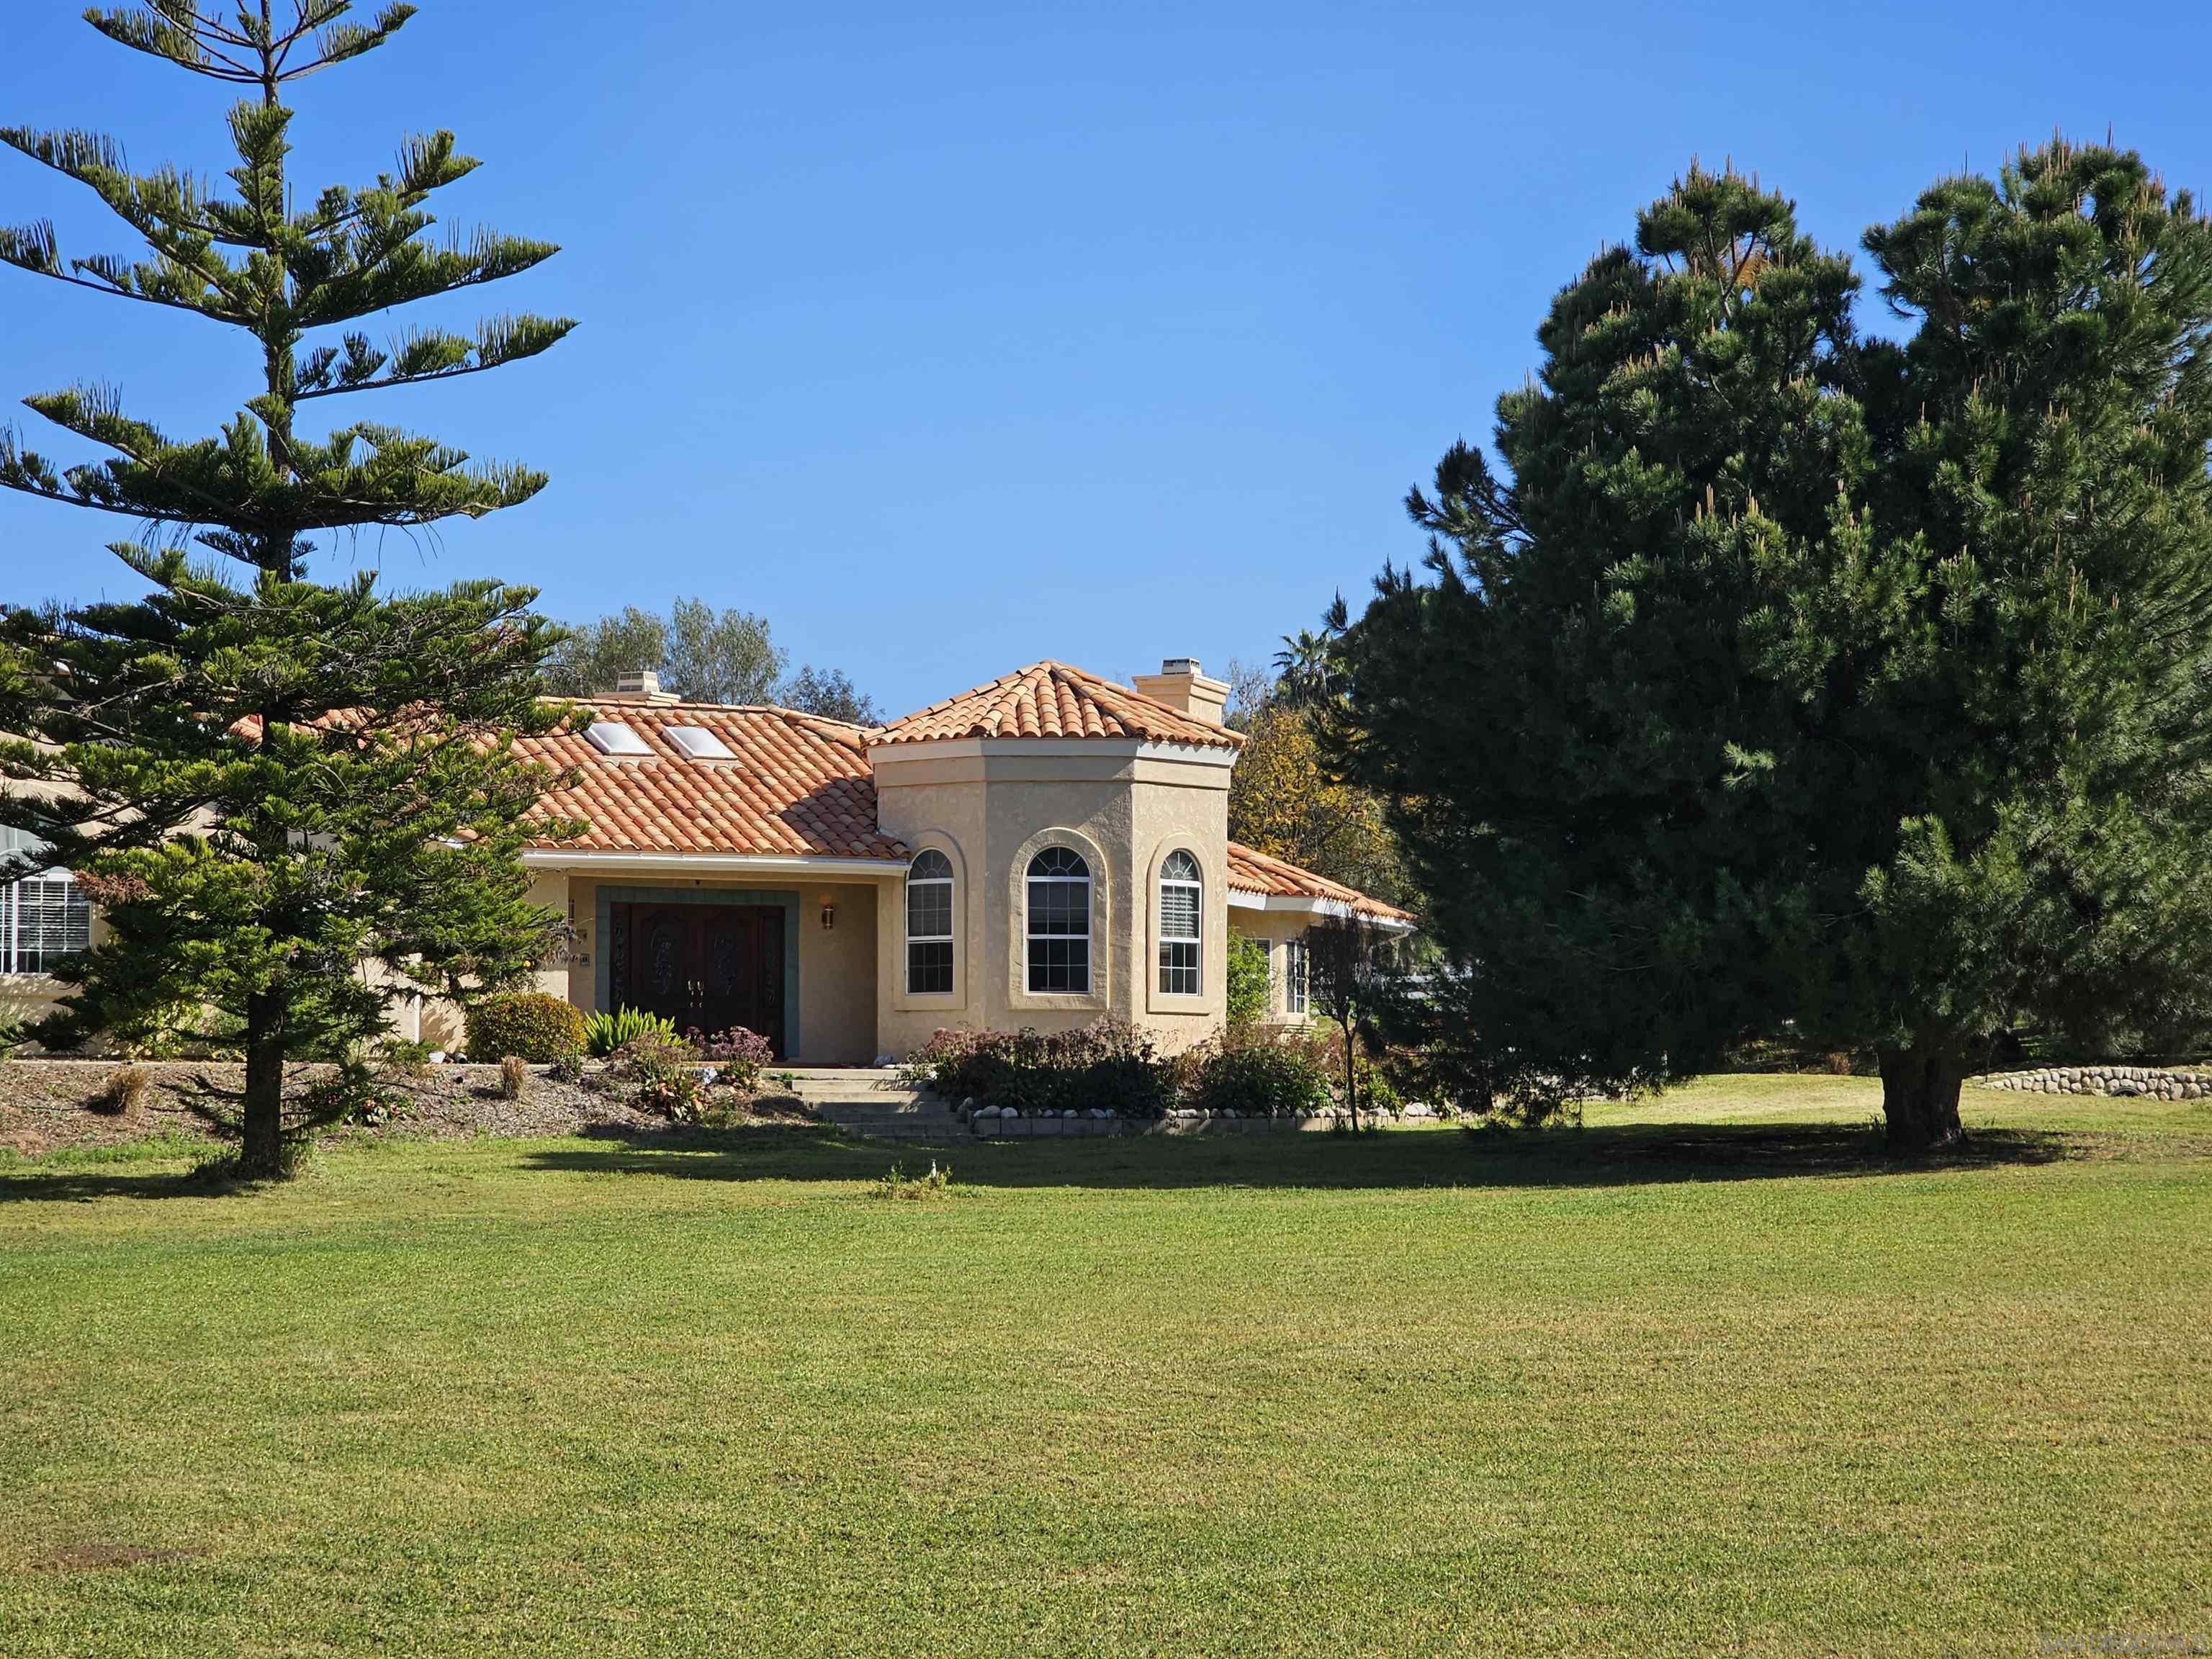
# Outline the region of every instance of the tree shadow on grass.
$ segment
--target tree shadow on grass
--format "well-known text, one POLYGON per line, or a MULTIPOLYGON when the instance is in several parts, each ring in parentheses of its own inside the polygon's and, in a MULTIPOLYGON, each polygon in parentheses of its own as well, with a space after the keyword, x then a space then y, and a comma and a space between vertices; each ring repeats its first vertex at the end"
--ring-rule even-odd
MULTIPOLYGON (((951 1166, 963 1186, 1168 1190, 1209 1188, 1342 1189, 1604 1187, 1804 1177, 1849 1178, 2039 1164, 2112 1155, 2124 1143, 2098 1133, 1981 1129, 1960 1146, 1924 1159, 1899 1159, 1887 1155, 1877 1130, 1853 1124, 1649 1125, 1483 1133, 1443 1129, 1346 1134, 1323 1133, 896 1141, 849 1136, 817 1125, 716 1130, 593 1126, 569 1142, 522 1149, 525 1166, 538 1170, 720 1181, 875 1181, 896 1164, 913 1175, 933 1162, 951 1166)), ((20 1164, 0 1170, 0 1204, 216 1196, 248 1190, 204 1168, 179 1171, 112 1164, 44 1168, 20 1164)))
POLYGON ((111 1164, 76 1165, 47 1169, 18 1164, 0 1174, 0 1206, 14 1201, 88 1202, 111 1198, 155 1199, 218 1197, 252 1190, 257 1183, 213 1179, 203 1170, 149 1170, 111 1164))
POLYGON ((876 1180, 896 1163, 911 1174, 932 1162, 951 1164, 961 1185, 1015 1188, 1180 1188, 1216 1187, 1332 1188, 1582 1187, 1800 1177, 1846 1178, 2038 1164, 2099 1155, 2100 1136, 1990 1128, 1932 1157, 1904 1160, 1887 1155, 1878 1131, 1853 1124, 1711 1126, 1656 1125, 1503 1133, 1395 1130, 1358 1135, 1322 1133, 912 1141, 873 1140, 823 1130, 645 1131, 608 1126, 585 1132, 599 1146, 540 1147, 526 1154, 534 1169, 711 1180, 876 1180))

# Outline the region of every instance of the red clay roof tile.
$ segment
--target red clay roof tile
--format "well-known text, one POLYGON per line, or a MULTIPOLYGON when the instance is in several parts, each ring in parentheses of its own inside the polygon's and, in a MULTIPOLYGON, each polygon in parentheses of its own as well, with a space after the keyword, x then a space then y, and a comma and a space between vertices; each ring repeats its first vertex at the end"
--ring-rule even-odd
POLYGON ((1359 914, 1393 921, 1413 921, 1411 913, 1369 896, 1363 892, 1232 840, 1227 846, 1229 888, 1266 896, 1303 897, 1345 905, 1359 914))
POLYGON ((872 744, 894 744, 963 738, 1118 738, 1234 749, 1243 744, 1243 735, 1186 714, 1126 687, 1056 661, 1041 661, 894 720, 869 738, 872 744))
POLYGON ((577 841, 539 843, 580 850, 846 857, 903 861, 908 849, 878 828, 875 793, 864 745, 870 729, 787 710, 764 707, 616 702, 593 702, 600 719, 626 724, 647 743, 650 757, 620 758, 602 754, 581 733, 519 739, 517 752, 575 775, 573 784, 548 792, 536 811, 540 819, 582 818, 589 827, 577 841), (665 733, 672 726, 709 731, 732 751, 732 760, 691 760, 665 733))

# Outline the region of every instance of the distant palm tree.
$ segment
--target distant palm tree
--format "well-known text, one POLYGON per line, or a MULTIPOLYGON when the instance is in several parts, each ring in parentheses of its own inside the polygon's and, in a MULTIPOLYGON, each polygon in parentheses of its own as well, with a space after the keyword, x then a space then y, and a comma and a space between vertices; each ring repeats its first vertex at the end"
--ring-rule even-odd
POLYGON ((1315 708, 1333 700, 1337 691, 1335 656, 1338 642, 1348 619, 1340 593, 1333 604, 1320 630, 1303 629, 1294 635, 1282 635, 1284 647, 1273 659, 1279 679, 1279 696, 1294 706, 1315 708))

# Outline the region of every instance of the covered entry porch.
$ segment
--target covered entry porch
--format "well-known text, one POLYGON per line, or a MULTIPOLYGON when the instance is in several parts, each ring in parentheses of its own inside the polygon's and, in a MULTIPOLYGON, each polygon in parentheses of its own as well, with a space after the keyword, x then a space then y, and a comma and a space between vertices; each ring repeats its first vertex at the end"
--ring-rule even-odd
POLYGON ((836 860, 562 854, 550 850, 525 855, 537 877, 532 897, 565 915, 569 929, 567 962, 540 971, 540 987, 588 1012, 632 1006, 669 1018, 680 1028, 713 1032, 741 1024, 768 1036, 778 1060, 799 1066, 866 1066, 877 1056, 877 904, 884 882, 895 884, 903 870, 881 863, 836 860), (719 862, 738 867, 706 873, 701 866, 719 862))

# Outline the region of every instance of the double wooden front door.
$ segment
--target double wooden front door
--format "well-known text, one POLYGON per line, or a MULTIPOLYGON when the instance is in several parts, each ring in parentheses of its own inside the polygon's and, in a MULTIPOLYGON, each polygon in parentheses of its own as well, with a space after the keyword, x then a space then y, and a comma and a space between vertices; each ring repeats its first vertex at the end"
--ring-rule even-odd
POLYGON ((636 903, 629 905, 619 932, 626 941, 617 1000, 672 1019, 679 1029, 714 1033, 742 1025, 768 1037, 778 1059, 787 1053, 784 1024, 784 912, 778 907, 636 903))

